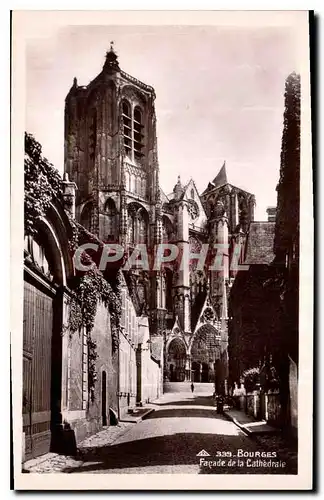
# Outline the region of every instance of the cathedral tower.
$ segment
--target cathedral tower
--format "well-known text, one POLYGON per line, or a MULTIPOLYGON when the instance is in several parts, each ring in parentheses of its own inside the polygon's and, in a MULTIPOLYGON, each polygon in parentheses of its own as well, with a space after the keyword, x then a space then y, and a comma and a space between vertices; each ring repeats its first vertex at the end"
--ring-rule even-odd
POLYGON ((159 180, 156 137, 155 94, 154 89, 121 70, 116 53, 111 45, 106 57, 101 73, 86 86, 79 86, 76 77, 65 101, 65 171, 78 187, 76 203, 76 218, 83 225, 105 241, 116 241, 132 247, 136 242, 153 244, 156 233, 156 206, 159 195, 159 180))

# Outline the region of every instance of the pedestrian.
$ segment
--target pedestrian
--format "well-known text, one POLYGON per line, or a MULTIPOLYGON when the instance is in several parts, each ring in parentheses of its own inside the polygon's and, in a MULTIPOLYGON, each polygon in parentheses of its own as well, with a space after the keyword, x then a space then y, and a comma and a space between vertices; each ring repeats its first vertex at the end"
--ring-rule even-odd
POLYGON ((191 388, 192 394, 194 391, 194 385, 195 384, 191 383, 191 388))

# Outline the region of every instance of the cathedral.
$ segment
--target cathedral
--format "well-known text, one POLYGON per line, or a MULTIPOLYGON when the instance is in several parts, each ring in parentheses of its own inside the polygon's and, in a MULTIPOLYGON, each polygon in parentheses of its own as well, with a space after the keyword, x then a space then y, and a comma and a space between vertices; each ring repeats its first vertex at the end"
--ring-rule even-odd
POLYGON ((228 368, 228 298, 237 270, 232 264, 233 258, 239 265, 244 259, 245 242, 249 224, 254 218, 255 199, 253 195, 231 184, 227 178, 225 163, 203 192, 199 193, 193 179, 184 183, 177 177, 172 193, 164 192, 159 179, 160 168, 157 151, 155 92, 153 88, 123 71, 120 67, 117 55, 112 46, 107 53, 101 73, 86 86, 79 85, 75 77, 65 102, 65 173, 78 187, 76 195, 76 220, 106 243, 120 243, 129 256, 138 244, 145 245, 150 256, 161 243, 175 245, 181 255, 190 257, 162 263, 161 269, 145 270, 135 266, 123 271, 128 291, 137 315, 147 317, 151 340, 159 338, 163 346, 163 379, 170 382, 213 382, 217 392, 227 392, 228 368), (211 256, 217 247, 222 247, 222 266, 217 268, 208 257, 202 264, 200 257, 207 246, 211 256))

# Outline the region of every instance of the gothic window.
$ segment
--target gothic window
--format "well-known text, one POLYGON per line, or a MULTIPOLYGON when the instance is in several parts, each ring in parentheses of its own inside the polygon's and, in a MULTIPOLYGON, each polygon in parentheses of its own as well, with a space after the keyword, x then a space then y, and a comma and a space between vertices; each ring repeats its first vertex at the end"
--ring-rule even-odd
POLYGON ((165 243, 169 243, 172 238, 173 227, 172 224, 168 218, 169 217, 163 216, 162 221, 162 242, 165 243))
POLYGON ((129 102, 125 100, 122 102, 122 106, 123 128, 124 144, 126 155, 130 157, 131 157, 132 151, 132 126, 131 107, 129 102))
POLYGON ((191 192, 191 197, 193 200, 195 196, 194 195, 194 190, 192 187, 191 192))
POLYGON ((92 223, 91 225, 92 220, 92 216, 93 208, 92 203, 87 203, 84 207, 82 211, 80 221, 81 225, 85 227, 88 231, 92 231, 91 230, 92 223))
POLYGON ((128 243, 130 244, 134 244, 135 242, 135 224, 134 215, 131 213, 129 213, 128 216, 128 224, 127 228, 128 232, 128 243))
POLYGON ((137 104, 133 109, 131 103, 125 99, 122 102, 121 110, 123 122, 123 136, 125 151, 126 155, 132 160, 140 160, 144 155, 144 128, 143 111, 137 104))
POLYGON ((145 211, 141 209, 138 213, 138 243, 146 243, 147 239, 147 223, 145 211))
POLYGON ((192 220, 194 220, 198 218, 199 216, 199 208, 197 203, 193 200, 189 200, 188 211, 190 215, 192 220))
POLYGON ((138 177, 136 177, 135 180, 135 192, 137 195, 141 195, 141 179, 138 177))
POLYGON ((144 155, 143 152, 144 144, 143 140, 144 138, 143 129, 144 127, 143 122, 142 111, 141 110, 137 105, 134 110, 134 154, 135 158, 140 160, 144 155))
POLYGON ((161 307, 164 308, 166 307, 166 280, 164 276, 162 278, 162 292, 161 303, 161 307))
POLYGON ((129 192, 130 180, 130 175, 127 171, 125 174, 125 178, 126 190, 128 190, 129 192))
POLYGON ((143 178, 141 181, 141 196, 145 198, 146 194, 146 180, 143 178))
POLYGON ((97 129, 97 116, 96 109, 93 109, 90 115, 89 136, 89 156, 91 161, 94 161, 96 150, 97 129))
POLYGON ((110 241, 115 240, 116 236, 117 223, 117 216, 116 207, 114 201, 110 198, 109 198, 106 203, 105 210, 105 233, 107 241, 110 241))

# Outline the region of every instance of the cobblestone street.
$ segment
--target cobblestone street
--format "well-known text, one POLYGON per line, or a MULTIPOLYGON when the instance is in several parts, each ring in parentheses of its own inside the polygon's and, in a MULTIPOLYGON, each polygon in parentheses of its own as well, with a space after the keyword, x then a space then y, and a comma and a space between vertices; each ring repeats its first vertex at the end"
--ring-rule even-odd
POLYGON ((122 422, 116 427, 111 427, 89 438, 79 445, 79 454, 77 458, 54 456, 29 469, 30 472, 105 473, 183 473, 206 474, 267 474, 279 474, 296 473, 296 453, 286 449, 283 440, 279 436, 262 437, 262 441, 247 436, 232 422, 217 414, 213 405, 213 399, 205 394, 177 393, 179 394, 166 394, 152 406, 156 410, 138 424, 122 422), (197 456, 204 449, 210 456, 197 456), (261 457, 258 452, 273 453, 261 457))

